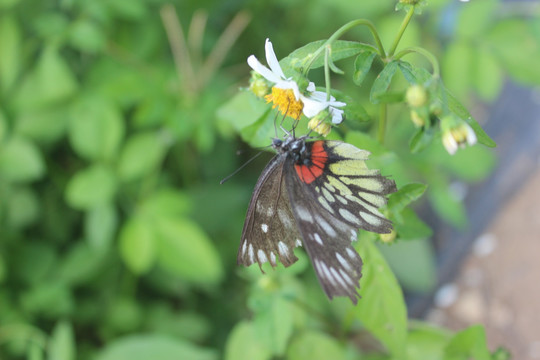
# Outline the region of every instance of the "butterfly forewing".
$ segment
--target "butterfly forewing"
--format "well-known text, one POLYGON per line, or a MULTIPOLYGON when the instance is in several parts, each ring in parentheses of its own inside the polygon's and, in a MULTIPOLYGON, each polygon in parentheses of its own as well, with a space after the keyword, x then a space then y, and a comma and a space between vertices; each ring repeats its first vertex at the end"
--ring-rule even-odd
POLYGON ((250 202, 242 234, 242 238, 237 259, 238 264, 248 266, 256 262, 260 265, 267 261, 276 267, 276 255, 285 266, 293 264, 297 259, 293 251, 295 247, 301 245, 300 236, 291 208, 283 174, 284 155, 276 155, 263 171, 258 181, 250 202))

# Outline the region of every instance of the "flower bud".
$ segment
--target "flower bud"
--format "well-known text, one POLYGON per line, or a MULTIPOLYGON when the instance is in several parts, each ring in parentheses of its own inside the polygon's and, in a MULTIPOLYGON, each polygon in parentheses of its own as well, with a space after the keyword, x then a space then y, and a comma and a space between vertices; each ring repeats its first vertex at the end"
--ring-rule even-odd
POLYGON ((311 119, 308 124, 308 128, 320 134, 325 137, 331 132, 331 125, 327 122, 324 119, 328 117, 328 113, 327 111, 323 111, 318 115, 311 119), (322 116, 320 115, 326 112, 326 116, 322 116))
POLYGON ((425 105, 427 101, 427 95, 426 91, 424 87, 419 85, 412 85, 407 89, 406 94, 406 100, 409 105, 410 106, 414 108, 420 107, 425 105))
POLYGON ((380 240, 385 243, 393 243, 396 238, 397 234, 395 230, 393 228, 392 231, 390 233, 384 234, 380 234, 380 240))
POLYGON ((425 120, 420 116, 416 110, 411 110, 410 115, 412 121, 416 127, 421 127, 425 126, 425 120))
POLYGON ((461 119, 457 119, 451 116, 447 116, 441 120, 441 128, 443 132, 442 137, 442 142, 449 154, 454 155, 458 148, 463 148, 468 145, 472 145, 476 143, 477 139, 475 132, 466 122, 461 119))

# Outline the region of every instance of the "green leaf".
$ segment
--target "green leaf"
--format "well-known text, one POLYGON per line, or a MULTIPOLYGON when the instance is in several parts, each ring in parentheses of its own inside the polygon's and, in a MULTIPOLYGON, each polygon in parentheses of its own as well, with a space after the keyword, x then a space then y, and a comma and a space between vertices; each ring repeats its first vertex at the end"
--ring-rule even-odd
POLYGON ((451 335, 448 331, 431 325, 418 322, 412 322, 412 327, 408 334, 407 343, 407 351, 408 359, 421 360, 444 360, 444 349, 450 339, 451 335))
POLYGON ((357 249, 363 261, 362 277, 360 281, 360 293, 362 297, 357 306, 351 309, 351 315, 365 326, 397 359, 404 353, 407 333, 407 314, 403 295, 400 287, 390 268, 379 251, 370 238, 363 232, 359 238, 357 249))
POLYGON ((472 358, 476 360, 490 360, 491 356, 486 343, 486 337, 484 328, 480 325, 474 325, 456 334, 449 342, 445 349, 445 360, 467 360, 472 358))
POLYGON ((50 109, 28 110, 24 109, 18 112, 15 121, 15 132, 21 135, 32 139, 40 143, 51 144, 56 142, 63 137, 66 132, 69 119, 69 111, 64 107, 61 106, 50 109))
POLYGON ((12 137, 0 146, 0 177, 8 181, 17 182, 29 182, 39 179, 44 175, 46 170, 43 158, 38 148, 31 142, 21 137, 12 137))
POLYGON ((449 110, 468 123, 474 131, 477 137, 478 143, 482 144, 489 147, 496 147, 496 143, 485 132, 482 128, 471 115, 465 107, 446 89, 444 89, 444 99, 440 99, 448 106, 449 110))
POLYGON ((48 282, 39 283, 23 293, 20 299, 20 304, 23 311, 33 314, 43 316, 47 318, 57 319, 59 317, 65 316, 72 312, 75 306, 73 296, 67 286, 59 282, 55 282, 47 281, 48 282))
POLYGON ((270 106, 262 99, 257 98, 253 93, 246 91, 241 91, 235 95, 226 103, 217 110, 216 115, 219 121, 228 123, 233 126, 236 131, 239 131, 255 123, 256 121, 269 112, 270 106))
POLYGON ((427 184, 417 183, 411 183, 401 187, 398 191, 390 195, 389 194, 387 208, 396 213, 400 212, 407 206, 413 202, 419 199, 424 193, 427 188, 427 184))
POLYGON ((258 291, 260 292, 253 292, 248 301, 250 309, 254 312, 253 326, 257 337, 266 348, 271 350, 273 355, 278 356, 282 356, 285 352, 289 340, 293 332, 294 311, 296 310, 290 301, 286 300, 280 292, 258 291))
POLYGON ((540 57, 540 43, 534 34, 534 21, 530 21, 515 17, 501 21, 497 21, 492 29, 487 35, 487 46, 492 49, 500 61, 513 79, 524 84, 535 85, 540 84, 540 71, 538 71, 538 64, 536 60, 540 57))
POLYGON ((67 185, 65 194, 66 200, 69 205, 77 209, 86 210, 91 209, 104 204, 110 203, 115 195, 117 188, 116 179, 113 172, 108 168, 99 164, 95 164, 86 169, 77 172, 71 179, 67 185))
POLYGON ((419 128, 410 140, 409 145, 410 150, 412 154, 419 153, 427 147, 432 144, 436 131, 432 128, 428 128, 422 127, 424 128, 419 128))
POLYGON ((90 245, 97 250, 105 251, 110 249, 118 224, 118 217, 114 205, 107 203, 88 210, 85 216, 85 231, 86 239, 90 245))
POLYGON ((188 213, 192 206, 190 199, 186 194, 175 189, 169 188, 161 188, 150 195, 141 205, 139 210, 142 216, 154 219, 159 219, 167 217, 173 218, 182 217, 188 213))
POLYGON ((417 239, 425 239, 431 237, 433 233, 432 229, 417 216, 415 212, 412 209, 406 208, 399 214, 399 221, 395 221, 393 225, 400 239, 404 240, 417 239))
POLYGON ((35 191, 28 187, 17 188, 12 189, 5 200, 7 216, 7 221, 10 226, 14 228, 21 228, 30 225, 38 219, 40 210, 40 203, 35 191))
MULTIPOLYGON (((333 62, 343 59, 354 56, 363 51, 375 51, 375 49, 370 45, 352 41, 338 40, 333 43, 331 47, 331 54, 333 62)), ((298 62, 308 57, 312 57, 313 53, 323 45, 327 40, 320 40, 318 41, 312 42, 305 45, 294 51, 280 61, 280 65, 281 65, 285 74, 289 74, 289 69, 294 67, 300 65, 298 62)), ((320 56, 312 63, 310 69, 315 69, 324 65, 324 52, 322 52, 320 56)))
POLYGON ((390 265, 403 287, 409 291, 426 293, 434 289, 436 282, 436 265, 434 259, 434 253, 430 242, 426 239, 416 238, 416 240, 404 241, 398 241, 390 245, 380 244, 379 249, 390 265))
POLYGON ((106 100, 98 97, 84 97, 75 104, 71 112, 71 117, 69 125, 69 139, 72 146, 79 156, 89 160, 110 160, 116 158, 118 150, 124 135, 125 127, 123 118, 117 106, 106 100))
MULTIPOLYGON (((493 151, 479 146, 473 146, 462 149, 452 156, 445 154, 445 158, 441 165, 450 172, 457 177, 468 182, 477 182, 487 177, 494 169, 497 163, 497 159, 493 151)), ((435 151, 432 156, 435 157, 435 151)))
POLYGON ((460 7, 460 11, 457 23, 455 28, 457 32, 457 37, 464 37, 476 41, 479 37, 483 36, 493 23, 492 19, 496 16, 496 11, 498 10, 500 3, 495 0, 484 0, 479 2, 472 2, 460 7))
POLYGON ((411 85, 418 84, 422 85, 427 83, 431 79, 433 78, 432 74, 424 68, 414 66, 411 63, 399 60, 398 65, 407 82, 409 82, 411 85))
POLYGON ((103 32, 97 24, 86 18, 82 18, 73 23, 69 31, 69 40, 71 45, 75 48, 83 52, 92 53, 96 53, 103 49, 106 44, 106 38, 103 32))
POLYGON ((62 257, 56 269, 57 271, 57 278, 63 283, 71 286, 75 286, 89 283, 89 281, 95 277, 103 270, 105 262, 109 253, 97 250, 89 246, 87 242, 81 241, 74 244, 71 248, 64 252, 62 257))
POLYGON ((166 218, 155 221, 155 230, 159 236, 158 247, 158 263, 165 269, 175 275, 191 282, 202 284, 214 284, 220 281, 223 276, 223 270, 220 258, 214 245, 203 231, 193 222, 184 218, 166 218))
POLYGON ((500 65, 495 58, 492 53, 483 48, 480 48, 476 51, 474 59, 475 61, 473 65, 475 70, 473 73, 473 83, 478 93, 483 100, 490 101, 494 101, 501 91, 504 81, 504 75, 500 65))
POLYGON ((8 125, 7 120, 1 108, 0 109, 0 145, 6 137, 8 130, 8 125))
POLYGON ((474 49, 468 42, 462 41, 458 41, 450 44, 448 48, 445 52, 442 61, 442 71, 443 79, 445 79, 445 85, 460 97, 466 96, 471 89, 473 76, 473 65, 475 53, 474 49))
POLYGON ((118 169, 118 174, 120 179, 126 181, 138 179, 157 170, 165 154, 166 149, 166 145, 163 140, 159 138, 157 133, 152 132, 142 133, 131 135, 120 154, 118 169))
POLYGON ((266 348, 257 335, 256 330, 253 324, 246 321, 242 321, 235 325, 228 338, 225 349, 225 360, 268 360, 272 358, 270 350, 266 348))
POLYGON ((375 80, 372 87, 370 95, 370 100, 373 104, 377 104, 382 101, 379 100, 383 95, 387 93, 392 79, 397 69, 397 61, 392 61, 387 64, 384 68, 379 74, 375 80))
POLYGON ((4 8, 6 9, 18 3, 21 0, 0 0, 0 8, 4 8))
POLYGON ((343 359, 347 358, 344 348, 338 341, 338 340, 325 334, 324 333, 312 330, 308 330, 303 332, 292 341, 287 353, 287 359, 292 360, 303 360, 308 359, 312 360, 343 359))
POLYGON ((25 110, 42 108, 59 103, 68 99, 76 93, 78 85, 74 75, 68 65, 64 60, 55 45, 48 45, 42 52, 35 67, 25 76, 22 83, 14 95, 14 105, 19 110, 25 110))
POLYGON ((3 92, 7 92, 12 87, 20 72, 20 67, 22 63, 21 54, 21 34, 16 20, 12 14, 6 14, 0 18, 0 88, 3 92))
POLYGON ((360 86, 363 82, 366 76, 369 72, 371 68, 373 61, 377 54, 376 52, 370 51, 362 51, 356 58, 354 64, 353 80, 356 85, 360 86))
POLYGON ((153 334, 133 335, 125 336, 109 342, 105 348, 99 352, 95 359, 98 360, 146 360, 150 359, 155 360, 177 360, 181 359, 198 360, 218 360, 218 353, 214 350, 200 347, 184 340, 172 338, 168 336, 153 334))
POLYGON ((54 328, 48 343, 47 359, 52 360, 76 360, 76 348, 72 326, 68 321, 59 321, 54 328))
POLYGON ((139 275, 148 272, 154 264, 157 256, 156 251, 158 238, 152 230, 151 225, 144 218, 138 217, 132 217, 124 224, 119 236, 119 249, 121 258, 132 272, 139 275))

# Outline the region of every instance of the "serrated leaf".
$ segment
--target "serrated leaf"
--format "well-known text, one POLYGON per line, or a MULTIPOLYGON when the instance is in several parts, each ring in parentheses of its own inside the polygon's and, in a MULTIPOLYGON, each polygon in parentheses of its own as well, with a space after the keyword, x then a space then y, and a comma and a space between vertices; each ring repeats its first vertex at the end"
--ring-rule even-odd
MULTIPOLYGON (((354 56, 363 51, 375 51, 373 47, 370 45, 352 41, 339 40, 332 43, 331 50, 331 54, 333 62, 343 59, 354 56)), ((280 61, 283 71, 287 74, 287 70, 294 67, 297 60, 302 60, 311 55, 324 44, 327 40, 321 40, 312 42, 305 45, 294 51, 280 61)), ((311 65, 310 69, 315 69, 324 65, 324 51, 311 65)))
POLYGON ((157 245, 158 239, 150 224, 141 217, 132 217, 124 224, 119 236, 119 249, 121 258, 130 270, 137 275, 143 274, 149 271, 156 261, 157 255, 157 245))
POLYGON ((131 135, 120 154, 118 166, 118 174, 120 179, 126 181, 137 179, 154 171, 156 171, 165 154, 166 146, 156 133, 150 132, 131 135))
POLYGON ((475 325, 457 333, 449 342, 445 349, 445 360, 464 360, 472 358, 476 360, 490 360, 491 356, 487 347, 485 331, 482 325, 475 325))
POLYGON ((387 207, 392 211, 397 213, 402 211, 406 206, 419 199, 424 193, 427 188, 427 184, 415 183, 410 183, 399 188, 397 192, 389 195, 387 207))
POLYGON ((156 220, 154 224, 156 232, 158 236, 157 251, 158 255, 158 263, 166 270, 179 277, 194 283, 205 284, 214 284, 220 281, 223 276, 223 270, 221 260, 214 245, 198 225, 188 219, 182 218, 173 219, 169 218, 160 219, 156 220))
POLYGON ((392 354, 398 358, 404 353, 407 333, 407 314, 402 291, 393 273, 377 248, 365 233, 361 233, 357 246, 358 251, 363 261, 362 277, 360 281, 360 291, 361 299, 356 307, 351 309, 351 315, 365 326, 392 354))
POLYGON ((136 360, 177 360, 181 359, 200 360, 218 360, 218 352, 212 349, 203 348, 184 340, 158 334, 145 334, 143 335, 130 335, 122 337, 107 343, 106 347, 99 352, 95 358, 97 360, 119 360, 123 359, 136 360))
POLYGON ((111 202, 116 192, 117 187, 115 175, 110 169, 100 164, 96 164, 78 172, 73 176, 67 185, 65 193, 66 200, 73 208, 85 210, 111 202))
POLYGON ((370 100, 373 104, 377 104, 382 101, 380 101, 380 97, 387 93, 392 79, 397 69, 397 61, 392 61, 387 64, 377 77, 374 82, 370 94, 370 100))
POLYGON ((324 333, 312 330, 308 330, 303 332, 292 341, 287 353, 287 359, 292 360, 303 360, 307 359, 314 360, 328 360, 326 359, 338 360, 347 358, 345 350, 340 342, 336 339, 324 333))
POLYGON ((43 158, 37 146, 33 143, 21 137, 12 137, 0 146, 0 177, 8 181, 17 182, 27 182, 39 179, 44 175, 46 170, 43 158))
POLYGON ((370 51, 362 51, 356 58, 354 64, 353 80, 356 85, 360 86, 363 82, 366 76, 371 68, 373 61, 377 54, 376 52, 370 51))
POLYGON ((89 160, 111 160, 117 156, 118 149, 124 136, 125 126, 123 117, 117 106, 109 101, 98 97, 85 97, 78 101, 72 109, 69 125, 69 139, 72 146, 79 156, 89 160))
POLYGON ((256 331, 253 324, 244 320, 235 325, 235 326, 229 335, 225 348, 225 360, 268 360, 272 358, 272 355, 269 349, 267 349, 257 336, 256 331))
POLYGON ((55 326, 48 342, 47 357, 50 360, 76 360, 76 347, 74 339, 73 329, 70 323, 66 321, 59 321, 55 326))

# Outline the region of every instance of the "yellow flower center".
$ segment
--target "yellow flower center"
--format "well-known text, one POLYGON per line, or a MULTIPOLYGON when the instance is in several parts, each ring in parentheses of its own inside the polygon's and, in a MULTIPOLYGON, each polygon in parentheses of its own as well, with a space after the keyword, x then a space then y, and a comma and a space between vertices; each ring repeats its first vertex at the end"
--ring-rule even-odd
POLYGON ((288 116, 296 120, 300 118, 304 105, 302 101, 296 99, 294 93, 292 89, 282 89, 274 87, 273 86, 271 94, 266 95, 265 98, 268 103, 272 102, 273 104, 272 108, 277 108, 283 115, 288 116))
POLYGON ((464 144, 467 142, 467 134, 466 129, 461 128, 463 127, 457 127, 459 128, 454 128, 450 130, 451 134, 454 139, 459 145, 464 144))

